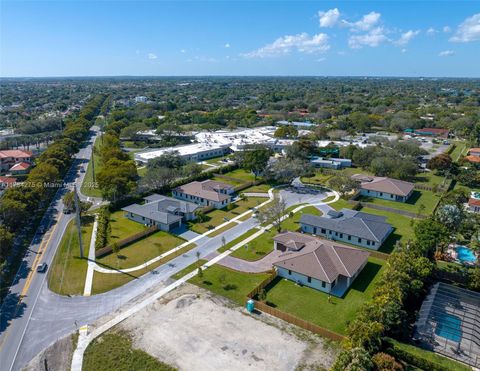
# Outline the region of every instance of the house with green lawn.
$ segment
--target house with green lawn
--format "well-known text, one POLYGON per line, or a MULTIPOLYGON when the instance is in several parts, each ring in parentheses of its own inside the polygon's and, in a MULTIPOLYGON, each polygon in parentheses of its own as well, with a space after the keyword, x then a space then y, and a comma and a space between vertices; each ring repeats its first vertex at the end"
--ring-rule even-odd
POLYGON ((369 255, 367 251, 340 244, 336 242, 315 237, 296 232, 285 232, 274 236, 274 249, 283 252, 273 264, 279 276, 295 282, 300 285, 309 287, 335 296, 342 297, 367 263, 369 255))
POLYGON ((414 185, 413 183, 386 177, 378 177, 368 176, 357 174, 352 176, 351 178, 360 182, 360 195, 368 197, 380 198, 382 199, 399 202, 406 202, 412 194, 414 189, 414 185))
POLYGON ((195 181, 175 188, 172 192, 172 194, 175 198, 195 203, 204 206, 212 206, 218 209, 222 209, 231 203, 235 190, 233 185, 225 183, 211 180, 200 181, 195 181))
POLYGON ((375 250, 378 250, 393 231, 392 225, 386 222, 386 217, 343 208, 341 211, 330 210, 325 216, 320 216, 308 214, 303 214, 300 219, 301 230, 304 232, 324 237, 328 239, 341 241, 358 246, 375 250))
POLYGON ((145 198, 144 204, 133 204, 121 209, 126 212, 125 217, 133 221, 149 226, 157 226, 160 230, 168 232, 180 227, 183 222, 189 221, 195 219, 195 212, 199 207, 196 203, 179 200, 169 197, 157 194, 153 194, 145 198))

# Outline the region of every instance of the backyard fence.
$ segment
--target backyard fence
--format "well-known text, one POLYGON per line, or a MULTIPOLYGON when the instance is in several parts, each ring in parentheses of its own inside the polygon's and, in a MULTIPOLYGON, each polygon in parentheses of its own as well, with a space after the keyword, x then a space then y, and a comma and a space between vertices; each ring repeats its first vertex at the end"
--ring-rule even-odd
MULTIPOLYGON (((116 242, 117 247, 120 249, 130 244, 148 236, 154 233, 159 230, 156 226, 151 226, 143 231, 129 236, 123 239, 116 242)), ((107 255, 113 251, 113 244, 104 247, 95 251, 95 257, 98 258, 107 255)))
POLYGON ((273 316, 321 336, 336 341, 340 341, 344 339, 344 336, 299 318, 295 316, 272 307, 263 302, 253 299, 256 296, 275 279, 277 278, 277 274, 276 270, 273 270, 270 276, 262 282, 247 295, 247 299, 253 300, 254 302, 255 309, 273 316))

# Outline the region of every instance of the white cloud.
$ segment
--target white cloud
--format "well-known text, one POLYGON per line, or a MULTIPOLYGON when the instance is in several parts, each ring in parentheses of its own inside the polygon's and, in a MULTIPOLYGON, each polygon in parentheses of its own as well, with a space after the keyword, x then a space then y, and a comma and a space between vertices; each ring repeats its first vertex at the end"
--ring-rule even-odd
POLYGON ((402 53, 406 53, 407 51, 408 50, 404 48, 402 49, 401 50, 402 53))
POLYGON ((230 48, 230 44, 228 43, 227 43, 223 46, 226 48, 230 48))
POLYGON ((361 20, 352 23, 344 20, 343 19, 342 24, 348 27, 353 31, 368 31, 370 30, 378 24, 380 20, 381 14, 373 11, 363 16, 361 20))
POLYGON ((180 52, 181 53, 186 53, 186 50, 185 49, 181 49, 180 52))
POLYGON ((447 26, 444 26, 442 30, 443 30, 444 33, 450 33, 452 31, 451 27, 447 26))
POLYGON ((430 27, 426 32, 427 35, 430 36, 434 36, 438 31, 432 27, 430 27))
POLYGON ((362 35, 353 35, 349 37, 348 43, 350 48, 354 49, 358 49, 364 47, 362 46, 376 47, 389 40, 385 34, 385 31, 383 27, 378 27, 373 29, 367 33, 362 35))
POLYGON ((157 59, 157 55, 153 53, 148 53, 147 57, 149 58, 147 59, 153 60, 157 59))
POLYGON ((337 24, 340 17, 340 13, 337 7, 329 10, 325 12, 321 11, 318 12, 319 20, 320 27, 333 27, 337 24))
POLYGON ((444 50, 446 51, 441 51, 438 55, 441 57, 447 57, 452 56, 456 53, 454 51, 450 50, 444 50))
POLYGON ((401 34, 400 38, 396 41, 395 40, 395 44, 402 46, 406 45, 416 36, 420 33, 420 30, 412 31, 414 30, 410 30, 406 32, 402 34, 401 34))
POLYGON ((282 36, 271 43, 251 52, 242 54, 243 57, 248 58, 259 58, 280 56, 289 54, 293 51, 297 51, 301 53, 311 54, 314 53, 326 52, 330 47, 328 43, 328 35, 321 33, 311 36, 304 32, 299 34, 282 36))
POLYGON ((461 42, 463 43, 480 40, 480 13, 478 13, 466 19, 459 25, 457 31, 456 29, 455 35, 450 38, 449 41, 456 42, 461 42))
POLYGON ((315 60, 318 62, 322 62, 326 60, 326 58, 324 57, 322 57, 315 60))

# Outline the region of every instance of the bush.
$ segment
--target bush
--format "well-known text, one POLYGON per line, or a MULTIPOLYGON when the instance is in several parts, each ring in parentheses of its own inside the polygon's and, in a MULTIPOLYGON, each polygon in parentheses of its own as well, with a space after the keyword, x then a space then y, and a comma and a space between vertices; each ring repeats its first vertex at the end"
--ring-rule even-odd
POLYGON ((354 371, 368 371, 373 369, 373 363, 371 358, 369 354, 365 349, 361 348, 355 348, 343 351, 340 353, 330 371, 343 371, 347 370, 354 371))
POLYGON ((398 362, 395 359, 395 358, 388 354, 384 353, 376 353, 372 358, 372 360, 374 364, 376 370, 381 371, 401 371, 404 369, 402 365, 398 362))

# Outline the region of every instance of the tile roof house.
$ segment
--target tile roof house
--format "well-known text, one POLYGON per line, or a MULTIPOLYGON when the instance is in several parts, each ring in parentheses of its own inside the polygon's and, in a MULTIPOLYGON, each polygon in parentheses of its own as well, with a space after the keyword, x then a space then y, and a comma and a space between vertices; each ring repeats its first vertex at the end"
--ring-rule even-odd
POLYGON ((0 190, 3 190, 7 188, 12 187, 14 186, 17 180, 16 178, 12 177, 0 176, 0 190))
POLYGON ((375 250, 378 250, 394 229, 390 224, 386 222, 386 217, 348 209, 343 209, 339 212, 334 211, 328 212, 326 216, 319 216, 308 214, 303 214, 300 219, 301 231, 324 237, 333 240, 342 241, 359 246, 375 250))
POLYGON ((284 232, 274 237, 274 249, 284 251, 273 264, 277 271, 278 276, 288 279, 300 284, 340 297, 344 294, 368 262, 369 253, 367 251, 343 245, 336 242, 294 232, 284 232))
POLYGON ((181 226, 183 222, 191 220, 195 218, 195 210, 200 207, 194 203, 178 200, 170 197, 154 194, 145 198, 145 203, 141 205, 139 204, 133 204, 121 209, 126 212, 125 217, 139 223, 150 226, 156 225, 160 230, 166 231, 170 231, 181 226))
POLYGON ((213 206, 218 209, 220 209, 228 205, 232 200, 232 195, 234 192, 234 188, 232 185, 211 180, 206 180, 202 182, 196 181, 177 187, 172 191, 172 195, 176 198, 192 202, 204 206, 213 206))
POLYGON ((468 153, 470 154, 464 158, 471 163, 480 163, 480 148, 470 148, 468 153))
POLYGON ((400 202, 406 202, 414 191, 414 184, 410 182, 400 180, 386 177, 370 177, 362 175, 353 175, 352 178, 360 181, 360 194, 363 196, 379 198, 400 202))
POLYGON ((31 164, 33 160, 33 153, 29 151, 19 150, 0 150, 0 172, 5 172, 11 169, 15 164, 22 163, 27 163, 31 164))
POLYGON ((9 173, 14 174, 12 175, 26 174, 30 170, 31 164, 26 162, 21 162, 14 165, 9 169, 9 173))

